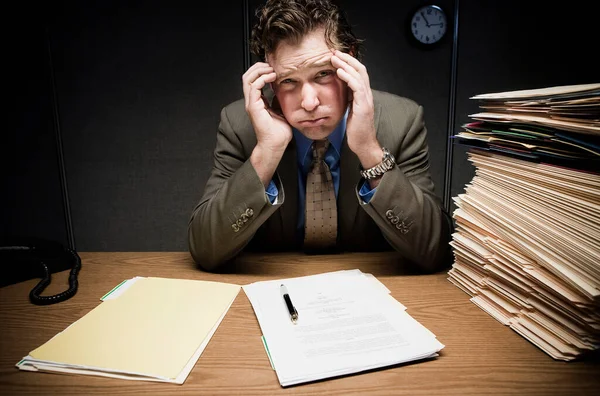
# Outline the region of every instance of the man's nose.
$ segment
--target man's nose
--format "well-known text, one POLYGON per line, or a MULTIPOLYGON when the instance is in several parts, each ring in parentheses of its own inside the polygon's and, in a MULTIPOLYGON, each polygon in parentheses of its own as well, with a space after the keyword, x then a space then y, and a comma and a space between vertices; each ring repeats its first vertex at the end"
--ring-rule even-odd
POLYGON ((317 91, 313 86, 309 84, 305 84, 302 88, 302 102, 301 104, 303 109, 307 111, 312 111, 317 108, 320 104, 318 97, 317 91))

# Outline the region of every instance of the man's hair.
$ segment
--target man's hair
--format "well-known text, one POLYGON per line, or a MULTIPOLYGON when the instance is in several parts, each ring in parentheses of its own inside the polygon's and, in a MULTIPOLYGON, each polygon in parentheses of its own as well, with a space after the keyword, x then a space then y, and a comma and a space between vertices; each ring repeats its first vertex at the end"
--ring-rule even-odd
POLYGON ((306 34, 316 29, 325 28, 325 39, 329 47, 335 48, 347 53, 351 52, 354 57, 360 59, 362 40, 356 38, 342 11, 334 2, 327 0, 269 0, 256 10, 257 21, 252 30, 250 40, 250 51, 261 60, 266 60, 266 55, 273 53, 281 41, 288 41, 297 45, 306 34))

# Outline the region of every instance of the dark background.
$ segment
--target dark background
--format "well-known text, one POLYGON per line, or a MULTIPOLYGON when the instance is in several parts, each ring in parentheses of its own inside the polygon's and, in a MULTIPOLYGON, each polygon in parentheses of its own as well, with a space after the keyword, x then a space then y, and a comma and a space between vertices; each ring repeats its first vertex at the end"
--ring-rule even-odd
MULTIPOLYGON (((255 8, 262 1, 224 0, 216 2, 163 0, 105 1, 57 1, 41 6, 26 4, 7 8, 5 16, 13 25, 4 35, 5 96, 10 104, 0 148, 2 183, 0 198, 0 233, 50 238, 84 251, 187 251, 187 223, 210 172, 220 109, 230 102, 242 97, 241 76, 252 61, 246 43, 255 8)), ((442 0, 435 2, 447 12, 452 24, 442 43, 428 50, 411 43, 407 27, 411 14, 423 1, 341 0, 356 34, 366 40, 363 62, 369 70, 372 87, 414 99, 425 107, 432 174, 437 192, 452 212, 451 198, 462 192, 474 173, 462 147, 452 145, 450 139, 478 108, 469 98, 475 94, 600 81, 597 57, 600 34, 595 18, 600 10, 596 2, 571 1, 555 7, 544 1, 442 0)))

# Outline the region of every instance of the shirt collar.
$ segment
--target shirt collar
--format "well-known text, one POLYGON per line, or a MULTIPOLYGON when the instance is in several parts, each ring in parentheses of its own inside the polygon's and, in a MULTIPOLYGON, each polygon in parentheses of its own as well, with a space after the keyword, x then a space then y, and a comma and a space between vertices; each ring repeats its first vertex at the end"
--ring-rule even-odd
MULTIPOLYGON (((305 136, 295 128, 292 128, 294 138, 295 138, 297 149, 297 157, 299 166, 302 167, 309 152, 313 141, 305 136)), ((344 137, 345 136, 346 126, 349 109, 348 107, 344 115, 337 126, 328 137, 331 144, 337 152, 337 157, 340 158, 341 148, 344 137)))

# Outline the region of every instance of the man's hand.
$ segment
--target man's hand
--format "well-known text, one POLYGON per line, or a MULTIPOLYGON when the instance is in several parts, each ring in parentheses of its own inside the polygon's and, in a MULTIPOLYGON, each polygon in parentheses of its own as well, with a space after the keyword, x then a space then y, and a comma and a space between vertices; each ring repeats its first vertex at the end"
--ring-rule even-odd
POLYGON ((276 75, 272 67, 266 63, 258 62, 248 69, 243 76, 243 89, 245 101, 245 108, 253 125, 257 139, 257 144, 266 149, 272 150, 276 152, 283 152, 292 138, 292 131, 291 127, 279 111, 270 107, 265 97, 263 96, 262 91, 266 84, 275 81, 276 75))
MULTIPOLYGON (((368 75, 366 67, 355 58, 348 54, 336 50, 331 59, 332 65, 337 68, 337 74, 339 78, 347 83, 352 96, 346 128, 347 141, 350 149, 357 155, 364 169, 370 168, 381 162, 383 157, 383 152, 376 136, 376 131, 374 123, 374 103, 368 75)), ((371 182, 373 188, 378 184, 378 180, 371 182)))
POLYGON ((249 159, 265 187, 268 185, 286 148, 293 136, 291 127, 280 112, 270 107, 267 100, 261 93, 266 84, 275 81, 276 74, 271 66, 262 62, 258 62, 247 70, 242 79, 245 102, 245 109, 255 130, 257 143, 249 159))

